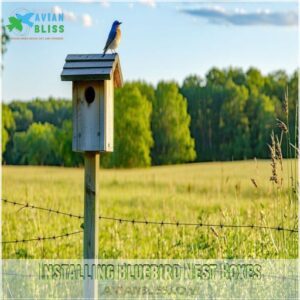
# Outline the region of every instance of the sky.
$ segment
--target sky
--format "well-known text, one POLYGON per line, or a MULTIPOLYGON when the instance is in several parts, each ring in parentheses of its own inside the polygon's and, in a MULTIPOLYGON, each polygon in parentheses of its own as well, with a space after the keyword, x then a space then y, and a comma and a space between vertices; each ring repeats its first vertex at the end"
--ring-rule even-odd
MULTIPOLYGON (((298 1, 266 2, 248 1, 188 2, 160 2, 153 0, 146 0, 131 2, 115 2, 103 1, 95 3, 87 0, 78 2, 2 3, 2 15, 5 25, 9 24, 9 18, 17 12, 32 12, 36 14, 64 12, 64 32, 58 35, 61 39, 53 40, 12 39, 8 44, 3 60, 2 98, 5 103, 14 100, 29 100, 37 97, 42 98, 54 97, 71 99, 71 82, 61 82, 60 76, 66 55, 72 53, 101 53, 106 41, 112 22, 116 19, 121 20, 122 40, 117 51, 120 56, 124 80, 133 80, 142 79, 154 84, 161 80, 174 80, 181 84, 185 77, 191 74, 197 74, 203 77, 211 67, 225 68, 230 66, 242 68, 246 70, 251 66, 257 67, 265 74, 280 69, 286 70, 290 74, 298 67, 298 1)), ((34 37, 33 29, 25 26, 28 30, 27 37, 34 37)), ((16 30, 12 30, 11 37, 18 37, 16 30)))

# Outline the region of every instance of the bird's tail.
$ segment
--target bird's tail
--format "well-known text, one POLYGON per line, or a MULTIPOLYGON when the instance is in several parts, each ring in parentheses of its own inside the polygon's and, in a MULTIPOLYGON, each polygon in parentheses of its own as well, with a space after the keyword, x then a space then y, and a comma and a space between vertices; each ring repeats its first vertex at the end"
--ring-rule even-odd
POLYGON ((104 57, 106 53, 107 49, 105 49, 104 48, 102 57, 104 57))
POLYGON ((6 25, 6 26, 8 29, 10 33, 12 31, 14 27, 13 24, 6 25))

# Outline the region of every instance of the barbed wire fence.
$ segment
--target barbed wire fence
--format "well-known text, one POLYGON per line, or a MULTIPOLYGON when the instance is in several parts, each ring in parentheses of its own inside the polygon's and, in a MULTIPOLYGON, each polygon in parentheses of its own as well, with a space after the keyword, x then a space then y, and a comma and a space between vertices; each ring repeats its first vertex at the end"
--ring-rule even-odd
POLYGON ((6 241, 2 241, 2 244, 22 243, 24 243, 36 241, 52 240, 56 240, 56 239, 68 237, 77 234, 84 232, 82 231, 74 231, 76 232, 64 233, 66 234, 57 235, 46 237, 38 237, 27 239, 14 240, 6 241))
MULTIPOLYGON (((181 227, 183 226, 187 226, 199 228, 203 227, 216 228, 214 227, 223 228, 233 228, 231 229, 246 228, 256 230, 266 230, 281 231, 293 233, 298 233, 298 228, 288 228, 280 226, 269 226, 253 224, 244 224, 246 225, 219 223, 220 224, 215 223, 189 222, 178 222, 180 221, 173 222, 166 220, 159 221, 149 220, 143 220, 113 217, 99 215, 99 219, 102 220, 116 222, 120 224, 126 223, 141 225, 171 226, 181 227)), ((19 207, 18 212, 24 209, 30 209, 43 211, 58 215, 66 216, 70 218, 81 219, 85 218, 81 215, 75 214, 49 208, 39 206, 28 203, 23 203, 6 199, 1 199, 4 204, 6 204, 19 207)), ((41 242, 47 240, 54 240, 63 238, 67 238, 71 236, 79 234, 83 232, 82 230, 78 231, 70 232, 58 235, 46 236, 40 236, 27 239, 23 239, 5 240, 0 242, 3 244, 12 244, 32 242, 41 242)))

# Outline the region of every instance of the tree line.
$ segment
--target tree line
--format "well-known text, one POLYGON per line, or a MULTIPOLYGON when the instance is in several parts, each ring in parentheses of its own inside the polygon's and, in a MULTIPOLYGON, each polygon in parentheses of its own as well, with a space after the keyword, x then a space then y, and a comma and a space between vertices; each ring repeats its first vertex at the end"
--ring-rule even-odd
MULTIPOLYGON (((138 167, 199 161, 234 160, 269 157, 268 145, 272 130, 280 132, 275 123, 280 120, 286 124, 289 129, 290 142, 296 143, 296 120, 298 92, 298 72, 296 71, 289 77, 283 70, 264 75, 257 69, 251 68, 245 72, 241 69, 235 68, 220 69, 212 68, 204 78, 196 75, 187 76, 181 85, 172 81, 161 81, 155 86, 143 81, 128 82, 115 92, 115 135, 115 152, 101 155, 101 164, 105 167, 138 167), (283 113, 288 108, 289 114, 283 113)), ((83 164, 83 155, 72 151, 72 104, 70 100, 50 98, 46 100, 36 99, 27 102, 17 101, 2 105, 2 153, 3 163, 10 164, 79 166, 83 164)), ((284 157, 288 154, 284 151, 284 157)))

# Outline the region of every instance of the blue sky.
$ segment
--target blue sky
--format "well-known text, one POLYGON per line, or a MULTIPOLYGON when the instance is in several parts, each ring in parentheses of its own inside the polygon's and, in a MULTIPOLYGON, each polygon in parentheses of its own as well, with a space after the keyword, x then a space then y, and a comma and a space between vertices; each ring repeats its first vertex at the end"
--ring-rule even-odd
POLYGON ((106 1, 95 3, 85 1, 74 3, 59 2, 31 3, 3 3, 2 10, 4 22, 8 25, 8 18, 14 11, 22 8, 36 13, 63 11, 65 15, 63 40, 11 40, 4 58, 3 80, 2 85, 4 103, 14 99, 27 100, 37 97, 45 98, 49 96, 71 98, 71 82, 60 82, 60 75, 67 53, 97 53, 102 51, 112 22, 116 19, 122 21, 122 39, 118 51, 120 55, 123 73, 125 80, 143 79, 154 84, 161 80, 175 80, 180 83, 188 74, 197 74, 204 76, 209 69, 214 66, 221 68, 230 66, 241 67, 245 70, 251 65, 261 69, 264 74, 279 69, 292 73, 298 66, 298 14, 297 2, 233 2, 185 3, 181 2, 169 3, 156 2, 152 0, 145 0, 140 2, 110 3, 106 1))

